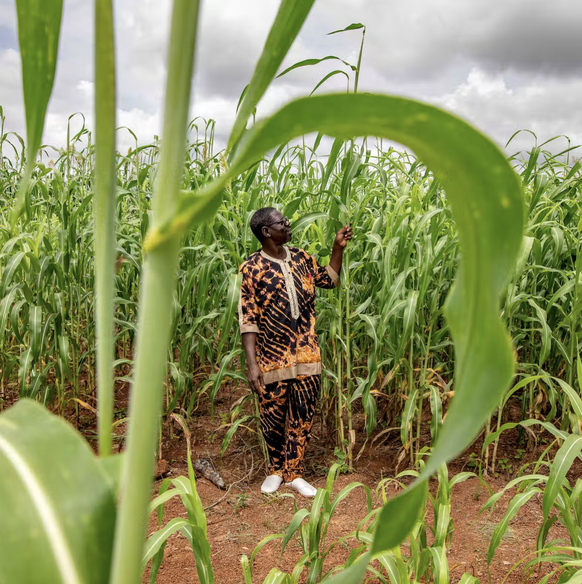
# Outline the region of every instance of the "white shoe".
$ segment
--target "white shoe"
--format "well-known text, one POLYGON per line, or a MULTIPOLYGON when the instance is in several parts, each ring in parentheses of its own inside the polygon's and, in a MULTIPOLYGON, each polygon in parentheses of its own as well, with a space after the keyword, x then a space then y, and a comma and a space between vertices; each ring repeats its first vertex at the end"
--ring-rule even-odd
POLYGON ((283 481, 282 477, 275 475, 271 475, 266 478, 261 487, 261 492, 263 493, 270 494, 276 492, 282 483, 283 481))
POLYGON ((297 478, 292 481, 286 484, 297 491, 302 495, 306 497, 316 497, 317 489, 311 485, 306 481, 302 478, 297 478))

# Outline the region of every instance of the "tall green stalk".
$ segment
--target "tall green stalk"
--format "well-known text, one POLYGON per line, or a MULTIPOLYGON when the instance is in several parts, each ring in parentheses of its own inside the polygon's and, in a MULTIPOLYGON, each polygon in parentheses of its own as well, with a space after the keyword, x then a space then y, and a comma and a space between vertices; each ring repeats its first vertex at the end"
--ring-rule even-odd
POLYGON ((361 68, 361 63, 364 45, 365 39, 366 30, 365 25, 362 29, 362 37, 361 42, 355 74, 354 93, 358 92, 359 79, 361 68))
MULTIPOLYGON (((164 379, 166 372, 168 347, 170 339, 175 281, 180 245, 180 234, 173 236, 146 256, 143 272, 134 380, 129 412, 130 416, 127 456, 123 470, 120 508, 117 523, 111 578, 112 584, 138 584, 141 576, 141 563, 155 458, 158 422, 161 412, 164 379)), ((175 0, 171 24, 161 158, 153 199, 153 227, 158 227, 174 216, 183 171, 199 6, 198 0, 175 0)))
MULTIPOLYGON (((346 299, 346 362, 347 394, 348 434, 349 438, 348 449, 348 464, 350 472, 353 470, 353 447, 355 443, 355 437, 353 428, 351 398, 353 391, 352 368, 351 345, 351 318, 350 295, 350 253, 349 246, 346 252, 345 281, 346 299)), ((355 74, 354 93, 357 93, 362 56, 365 37, 365 27, 363 27, 362 38, 355 74)), ((350 200, 351 189, 348 183, 347 190, 347 207, 350 208, 350 200)), ((350 144, 350 162, 353 155, 355 143, 353 139, 350 144)), ((346 172, 348 172, 350 165, 346 166, 346 172)))
POLYGON ((352 369, 351 348, 351 330, 350 321, 351 317, 350 298, 350 255, 349 248, 346 253, 345 279, 346 301, 346 367, 347 389, 347 403, 348 425, 348 464, 350 472, 353 470, 353 448, 355 441, 352 420, 352 411, 351 398, 353 391, 352 369))
POLYGON ((95 281, 96 293, 96 317, 99 454, 107 457, 112 451, 111 427, 113 415, 114 388, 113 383, 114 335, 114 306, 115 252, 116 154, 115 150, 116 94, 113 12, 112 0, 95 0, 95 196, 94 200, 96 275, 95 281))

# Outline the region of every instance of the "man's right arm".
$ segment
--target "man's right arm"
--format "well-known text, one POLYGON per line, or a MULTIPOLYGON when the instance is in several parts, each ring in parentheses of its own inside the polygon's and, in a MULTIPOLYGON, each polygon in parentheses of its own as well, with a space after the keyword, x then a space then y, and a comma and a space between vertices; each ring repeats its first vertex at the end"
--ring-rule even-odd
POLYGON ((256 358, 256 344, 257 332, 248 332, 242 334, 242 340, 247 362, 247 378, 252 390, 257 393, 265 386, 262 373, 258 365, 256 358))
POLYGON ((259 309, 256 301, 255 292, 255 284, 252 271, 245 263, 240 270, 242 276, 239 306, 239 321, 242 338, 243 347, 245 352, 247 364, 247 377, 252 390, 257 392, 264 386, 263 377, 257 362, 256 353, 256 342, 259 331, 259 309))

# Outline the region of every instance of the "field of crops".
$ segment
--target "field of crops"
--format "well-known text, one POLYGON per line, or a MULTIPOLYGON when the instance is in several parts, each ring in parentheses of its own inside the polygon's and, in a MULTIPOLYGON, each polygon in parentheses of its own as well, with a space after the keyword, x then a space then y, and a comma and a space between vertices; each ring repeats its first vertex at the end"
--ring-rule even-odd
MULTIPOLYGON (((298 499, 286 529, 263 538, 250 556, 242 555, 239 581, 252 584, 254 563, 264 546, 281 539, 281 554, 293 542, 302 554, 290 571, 273 566, 264 583, 353 584, 367 577, 376 582, 479 582, 475 572, 452 576, 447 557, 451 545, 453 486, 478 476, 481 485, 500 471, 513 479, 488 497, 484 510, 512 497, 490 538, 486 565, 491 565, 509 525, 525 504, 542 506, 536 542, 513 571, 538 582, 582 582, 582 481, 576 475, 582 448, 582 363, 579 356, 581 294, 582 164, 562 137, 509 156, 478 131, 449 113, 412 100, 357 92, 361 56, 352 68, 354 92, 299 99, 247 130, 247 124, 309 12, 314 0, 284 0, 254 75, 244 92, 226 151, 215 146, 213 121, 189 120, 198 2, 174 1, 162 139, 119 153, 115 149, 116 129, 112 6, 109 0, 96 0, 95 131, 89 132, 80 113, 70 118, 67 144, 62 149, 40 144, 54 76, 62 7, 62 1, 17 0, 27 137, 5 131, 4 111, 0 110, 0 514, 6 519, 0 529, 0 582, 39 582, 137 584, 147 566, 150 583, 156 580, 168 541, 184 537, 193 551, 199 582, 214 583, 211 544, 204 507, 197 492, 190 434, 202 414, 220 440, 220 456, 244 440, 262 457, 256 398, 246 387, 246 370, 237 317, 241 264, 258 246, 248 225, 255 209, 273 205, 292 221, 294 243, 327 264, 335 231, 351 221, 354 229, 338 289, 317 293, 318 330, 324 366, 319 410, 323 440, 336 459, 310 507, 298 499), (339 474, 357 470, 359 457, 384 445, 397 463, 379 485, 351 483, 334 490, 339 474), (151 502, 154 454, 177 429, 184 435, 185 476, 164 479, 151 502), (355 531, 330 543, 325 539, 333 517, 357 487, 366 497, 355 531), (473 444, 468 472, 449 473, 447 464, 473 444), (500 441, 511 432, 518 439, 515 455, 498 456, 500 441), (239 397, 229 410, 215 408, 227 389, 239 397), (115 400, 115 387, 129 387, 129 409, 115 400), (163 511, 177 496, 184 506, 168 520, 163 511), (340 562, 333 550, 340 544, 350 551, 340 562), (396 140, 404 147, 388 146, 385 139, 396 140)), ((357 23, 340 32, 363 35, 366 27, 357 23)))
MULTIPOLYGON (((327 263, 335 230, 350 219, 356 232, 341 290, 318 294, 318 329, 326 366, 321 408, 338 445, 350 450, 351 412, 364 412, 366 436, 377 436, 380 429, 398 426, 403 448, 413 456, 420 448, 420 413, 429 406, 436 419, 450 398, 455 360, 450 334, 441 310, 454 278, 460 252, 454 225, 442 188, 413 155, 369 141, 353 150, 348 143, 324 158, 305 146, 285 146, 231 183, 215 218, 188 232, 182 242, 177 285, 173 294, 171 349, 169 353, 164 418, 175 412, 191 416, 202 398, 213 402, 225 380, 246 380, 236 309, 238 298, 237 267, 258 247, 248 225, 254 209, 274 205, 293 221, 294 242, 327 263)), ((1 394, 2 400, 15 394, 38 400, 61 412, 94 401, 96 359, 94 231, 91 172, 95 164, 91 148, 77 146, 84 129, 59 154, 38 163, 18 233, 10 228, 8 212, 2 213, 1 394)), ((523 420, 540 419, 577 432, 576 401, 569 398, 569 392, 579 393, 577 371, 580 289, 576 260, 580 243, 580 171, 565 159, 534 147, 528 159, 512 161, 523 182, 528 211, 527 226, 519 263, 503 296, 501 314, 511 334, 518 361, 514 388, 502 397, 501 412, 510 395, 520 400, 523 420)), ((132 369, 143 242, 151 212, 151 196, 159 145, 152 142, 117 158, 115 316, 115 367, 119 378, 132 369)), ((212 125, 198 121, 188 152, 184 190, 199 188, 220 174, 225 163, 222 152, 213 153, 212 125)), ((21 171, 22 151, 15 162, 4 157, 1 176, 6 208, 10 208, 21 171)))

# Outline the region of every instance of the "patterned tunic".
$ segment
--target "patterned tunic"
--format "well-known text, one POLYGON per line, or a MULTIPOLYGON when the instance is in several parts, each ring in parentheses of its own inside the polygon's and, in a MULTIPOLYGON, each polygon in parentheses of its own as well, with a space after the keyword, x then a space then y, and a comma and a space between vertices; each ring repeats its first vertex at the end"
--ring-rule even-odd
POLYGON ((239 320, 241 333, 254 332, 258 333, 256 348, 257 361, 266 384, 296 377, 300 375, 317 375, 321 373, 321 355, 315 328, 315 287, 330 289, 338 285, 339 275, 329 266, 321 267, 315 258, 298 248, 285 246, 287 257, 282 260, 272 258, 262 251, 252 254, 241 266, 239 272, 243 274, 239 305, 239 320))

